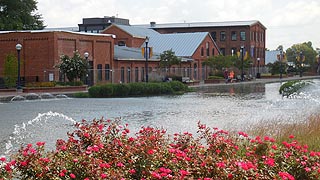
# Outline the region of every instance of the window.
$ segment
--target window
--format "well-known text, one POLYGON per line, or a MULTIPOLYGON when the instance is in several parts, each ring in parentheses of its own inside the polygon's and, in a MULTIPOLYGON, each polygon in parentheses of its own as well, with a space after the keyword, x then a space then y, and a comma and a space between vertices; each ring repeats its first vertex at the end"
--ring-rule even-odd
POLYGON ((204 49, 205 48, 201 47, 201 56, 204 56, 204 49))
POLYGON ((192 78, 198 79, 197 76, 197 64, 194 64, 194 77, 192 78))
POLYGON ((145 71, 143 66, 141 69, 141 81, 142 81, 146 80, 144 79, 145 75, 145 71))
POLYGON ((124 67, 121 67, 121 73, 120 71, 121 75, 120 81, 121 79, 120 83, 124 83, 124 73, 125 75, 124 70, 125 72, 124 67))
POLYGON ((226 35, 225 31, 221 31, 220 34, 220 41, 225 41, 226 39, 226 35))
POLYGON ((237 55, 237 49, 234 47, 232 47, 231 49, 231 53, 232 57, 233 55, 237 55))
POLYGON ((118 44, 118 46, 126 46, 126 45, 125 41, 119 41, 118 44))
POLYGON ((237 32, 236 31, 232 31, 231 34, 231 39, 232 41, 236 41, 237 39, 237 32))
POLYGON ((215 48, 212 48, 212 56, 216 55, 215 54, 215 48))
POLYGON ((207 42, 206 45, 206 56, 209 57, 210 55, 209 46, 209 42, 207 42))
POLYGON ((220 50, 221 54, 225 56, 225 48, 220 48, 220 50))
POLYGON ((97 66, 98 72, 97 70, 97 75, 98 81, 102 81, 102 64, 98 64, 97 66))
POLYGON ((137 67, 135 67, 135 82, 138 82, 139 80, 138 75, 139 77, 139 68, 137 67))
POLYGON ((240 39, 241 41, 245 41, 246 39, 246 35, 245 31, 241 31, 240 34, 240 39))
POLYGON ((131 81, 131 69, 129 66, 127 69, 127 83, 130 83, 131 81))
POLYGON ((211 32, 211 36, 214 41, 216 41, 217 37, 216 39, 216 32, 214 31, 215 32, 211 32))
POLYGON ((110 65, 109 64, 105 64, 105 78, 106 80, 110 80, 110 65))

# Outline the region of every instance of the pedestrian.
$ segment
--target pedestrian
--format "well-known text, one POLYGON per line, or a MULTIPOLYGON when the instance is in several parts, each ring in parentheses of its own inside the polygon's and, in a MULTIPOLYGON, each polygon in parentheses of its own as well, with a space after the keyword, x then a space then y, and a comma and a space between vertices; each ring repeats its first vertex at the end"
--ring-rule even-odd
POLYGON ((230 73, 230 77, 229 75, 230 79, 231 84, 232 83, 234 78, 234 72, 233 69, 230 73))
POLYGON ((228 83, 229 79, 229 73, 227 67, 224 72, 225 83, 228 83))

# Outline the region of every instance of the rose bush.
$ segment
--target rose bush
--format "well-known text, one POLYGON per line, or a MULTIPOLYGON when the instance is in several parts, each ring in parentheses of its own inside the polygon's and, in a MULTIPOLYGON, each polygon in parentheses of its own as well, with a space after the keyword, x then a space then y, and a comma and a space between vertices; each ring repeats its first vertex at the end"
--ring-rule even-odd
POLYGON ((73 132, 68 134, 68 140, 58 140, 54 151, 44 151, 45 142, 39 142, 35 145, 29 144, 25 147, 22 147, 18 153, 14 154, 8 159, 0 157, 0 179, 81 179, 85 180, 94 179, 199 179, 203 180, 224 179, 320 179, 320 152, 309 151, 307 146, 300 145, 291 135, 291 141, 280 144, 275 143, 275 139, 268 137, 251 137, 242 131, 235 135, 217 128, 210 128, 198 122, 198 131, 197 136, 187 132, 168 135, 165 130, 149 127, 144 127, 132 137, 127 124, 122 126, 119 120, 112 121, 101 119, 89 122, 84 120, 76 125, 77 129, 73 132))

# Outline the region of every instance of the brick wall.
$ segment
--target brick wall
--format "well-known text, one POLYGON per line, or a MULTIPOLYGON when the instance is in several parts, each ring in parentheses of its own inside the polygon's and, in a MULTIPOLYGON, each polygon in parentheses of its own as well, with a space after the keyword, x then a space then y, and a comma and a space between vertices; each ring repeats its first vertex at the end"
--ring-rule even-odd
POLYGON ((49 74, 53 73, 55 82, 59 80, 59 75, 58 70, 55 66, 60 62, 60 56, 64 54, 69 56, 73 56, 73 52, 77 49, 82 56, 87 51, 90 55, 88 59, 92 61, 94 65, 99 64, 112 64, 113 56, 113 36, 106 36, 75 33, 54 31, 50 32, 38 31, 34 31, 30 32, 20 32, 0 33, 0 77, 3 77, 5 57, 10 53, 17 55, 15 47, 17 43, 22 44, 21 59, 23 62, 21 66, 21 77, 25 77, 27 82, 40 81, 49 81, 49 74))

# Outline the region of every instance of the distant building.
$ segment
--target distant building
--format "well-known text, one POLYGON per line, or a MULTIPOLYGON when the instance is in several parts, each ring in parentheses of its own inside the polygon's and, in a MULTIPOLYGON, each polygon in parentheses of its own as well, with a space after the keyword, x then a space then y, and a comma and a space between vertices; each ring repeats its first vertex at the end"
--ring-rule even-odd
MULTIPOLYGON (((152 47, 154 52, 160 54, 167 50, 171 50, 175 52, 176 56, 183 58, 183 63, 179 66, 175 66, 168 69, 168 73, 179 74, 179 75, 193 79, 201 80, 206 78, 208 74, 206 67, 203 66, 202 62, 211 56, 218 55, 219 51, 218 47, 208 32, 184 33, 161 34, 154 30, 149 28, 132 26, 119 25, 113 24, 104 30, 102 33, 112 34, 116 35, 115 44, 119 46, 125 46, 133 48, 141 48, 145 46, 145 40, 147 35, 149 38, 149 46, 152 47)), ((142 69, 144 67, 137 67, 142 69)))
POLYGON ((99 33, 106 28, 112 24, 127 25, 129 25, 129 21, 128 19, 124 19, 113 16, 112 17, 106 16, 103 18, 83 18, 83 22, 82 24, 78 24, 80 33, 81 32, 84 32, 99 33))
POLYGON ((265 51, 265 63, 266 65, 270 63, 274 63, 274 62, 278 61, 277 57, 280 53, 280 51, 278 50, 273 50, 269 51, 265 51))
POLYGON ((243 46, 253 60, 256 67, 257 63, 257 58, 260 58, 260 65, 264 65, 266 34, 266 28, 263 24, 256 20, 250 21, 237 21, 215 22, 205 22, 183 23, 178 23, 156 24, 156 22, 152 22, 148 25, 135 25, 138 27, 145 27, 153 29, 161 33, 176 33, 199 32, 209 32, 211 36, 216 43, 219 48, 220 52, 224 55, 230 55, 239 51, 241 46, 243 46))

